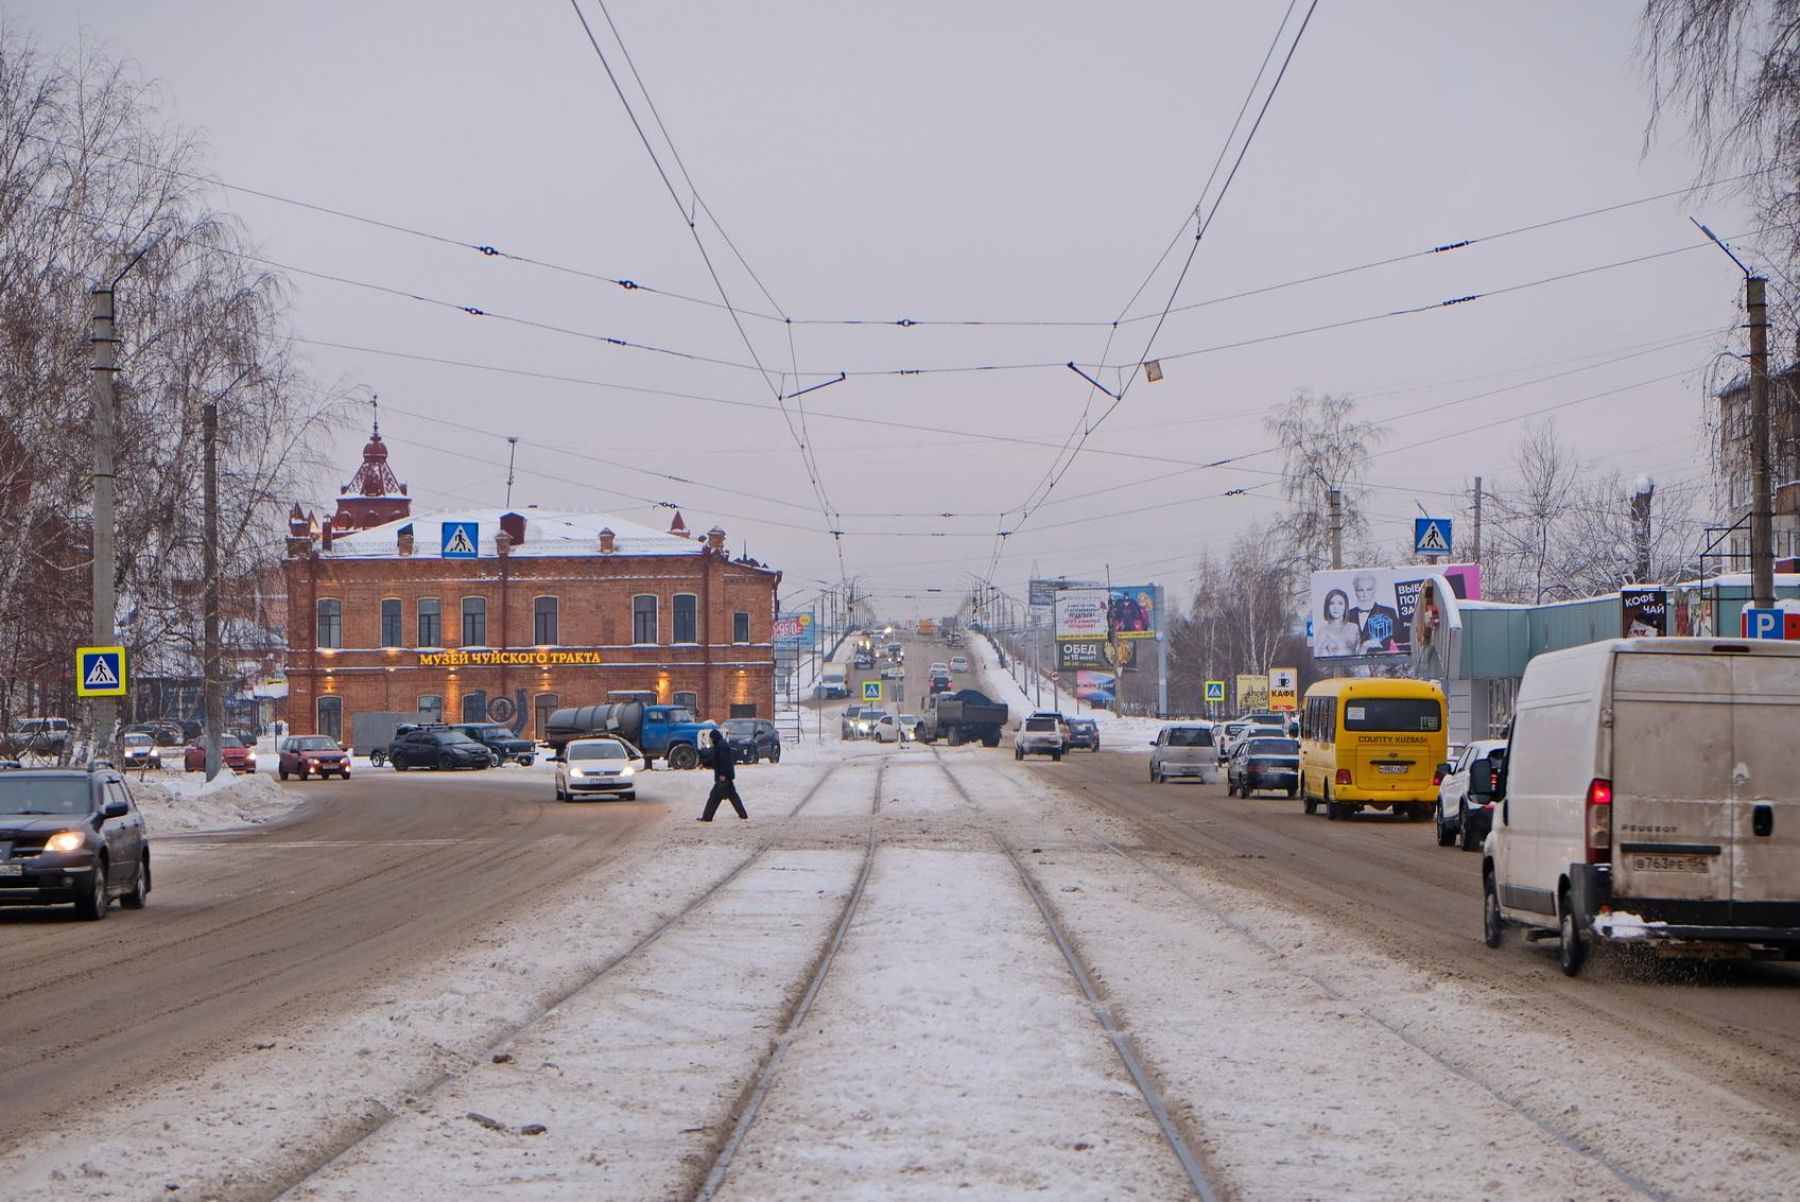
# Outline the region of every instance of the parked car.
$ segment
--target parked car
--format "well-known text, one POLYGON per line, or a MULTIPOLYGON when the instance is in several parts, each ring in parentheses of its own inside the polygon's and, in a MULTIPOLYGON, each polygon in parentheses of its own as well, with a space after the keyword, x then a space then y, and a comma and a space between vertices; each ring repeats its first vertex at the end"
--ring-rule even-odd
POLYGON ((345 781, 350 778, 351 758, 337 743, 327 736, 314 734, 288 737, 281 742, 278 755, 278 775, 284 781, 292 774, 303 780, 315 773, 322 779, 335 774, 345 781))
POLYGON ((905 714, 900 714, 897 719, 901 743, 915 742, 918 738, 918 729, 921 719, 919 715, 905 714))
POLYGON ((59 756, 68 748, 72 735, 72 727, 67 718, 53 717, 22 718, 0 740, 0 749, 12 756, 31 754, 42 756, 59 756))
POLYGON ((1195 779, 1204 784, 1217 782, 1221 771, 1211 725, 1196 723, 1166 725, 1151 742, 1152 749, 1149 770, 1151 783, 1162 783, 1175 778, 1195 779))
POLYGON ((1507 745, 1505 739, 1487 739, 1468 744, 1438 768, 1441 775, 1436 813, 1437 845, 1446 847, 1459 842, 1463 850, 1478 850, 1491 829, 1494 801, 1491 795, 1480 802, 1472 801, 1468 792, 1471 770, 1477 760, 1490 760, 1498 767, 1504 763, 1507 745))
POLYGON ((123 908, 142 909, 151 888, 150 845, 143 820, 120 773, 110 768, 86 769, 18 769, 0 773, 0 849, 0 905, 33 906, 73 903, 77 919, 104 919, 115 896, 123 908))
MULTIPOLYGON (((1286 736, 1254 735, 1239 741, 1227 763, 1227 792, 1246 798, 1259 791, 1282 791, 1290 798, 1297 796, 1299 784, 1299 742, 1286 736)), ((1277 728, 1259 728, 1267 731, 1277 728)))
POLYGON ((1794 716, 1800 703, 1800 643, 1757 639, 1641 638, 1610 640, 1540 655, 1528 662, 1519 687, 1503 773, 1488 760, 1475 760, 1468 789, 1472 801, 1499 798, 1499 811, 1483 852, 1484 942, 1497 948, 1509 926, 1559 938, 1559 964, 1566 975, 1579 973, 1593 940, 1658 946, 1677 953, 1727 947, 1750 956, 1800 958, 1800 839, 1800 791, 1794 787, 1794 716))
POLYGON ((149 732, 126 732, 122 737, 122 757, 123 767, 127 770, 135 769, 140 770, 161 769, 161 759, 160 754, 149 732))
POLYGON ((531 740, 518 737, 510 727, 500 723, 461 723, 450 725, 450 729, 458 731, 487 746, 494 755, 494 766, 509 762, 528 767, 535 761, 536 746, 531 740))
POLYGON ((841 718, 840 727, 840 738, 846 740, 858 737, 858 730, 857 723, 865 707, 859 704, 853 704, 846 708, 841 718))
POLYGON ((949 662, 949 668, 952 673, 966 673, 969 669, 969 662, 966 656, 960 655, 952 656, 949 662))
POLYGON ((422 725, 400 732, 388 749, 385 758, 398 772, 416 768, 451 770, 462 768, 485 769, 492 765, 493 758, 487 746, 456 730, 440 725, 422 725))
POLYGON ((1027 755, 1048 755, 1060 762, 1064 751, 1064 727, 1054 716, 1034 716, 1025 719, 1015 734, 1014 744, 1015 760, 1021 760, 1027 755))
POLYGON ((157 747, 173 747, 182 746, 185 741, 180 724, 167 721, 146 721, 131 724, 123 728, 123 735, 142 733, 148 736, 157 747))
POLYGON ((1091 719, 1074 718, 1067 721, 1071 749, 1082 748, 1095 752, 1100 749, 1100 737, 1097 722, 1091 719))
MULTIPOLYGON (((763 758, 777 764, 781 757, 781 738, 778 730, 771 720, 752 718, 733 718, 725 721, 721 725, 736 762, 754 764, 763 758)), ((710 751, 703 748, 703 759, 710 762, 710 751)))
MULTIPOLYGON (((253 748, 233 734, 220 734, 220 766, 241 773, 252 773, 257 771, 253 748)), ((203 738, 189 744, 184 751, 184 770, 190 772, 204 771, 206 766, 206 746, 203 738)))
POLYGON ((574 740, 565 745, 556 768, 555 794, 557 801, 570 802, 582 795, 603 794, 626 800, 635 800, 637 773, 649 767, 636 748, 623 740, 611 738, 586 738, 574 740))

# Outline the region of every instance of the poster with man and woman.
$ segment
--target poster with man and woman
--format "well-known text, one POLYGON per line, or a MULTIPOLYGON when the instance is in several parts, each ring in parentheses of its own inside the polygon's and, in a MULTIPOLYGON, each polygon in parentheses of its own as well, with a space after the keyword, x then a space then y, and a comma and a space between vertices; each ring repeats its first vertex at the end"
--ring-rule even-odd
POLYGON ((1479 568, 1474 565, 1452 565, 1430 570, 1417 565, 1405 567, 1366 568, 1314 572, 1311 578, 1310 641, 1315 658, 1323 659, 1410 654, 1414 614, 1425 579, 1430 575, 1443 575, 1458 598, 1479 599, 1479 568))

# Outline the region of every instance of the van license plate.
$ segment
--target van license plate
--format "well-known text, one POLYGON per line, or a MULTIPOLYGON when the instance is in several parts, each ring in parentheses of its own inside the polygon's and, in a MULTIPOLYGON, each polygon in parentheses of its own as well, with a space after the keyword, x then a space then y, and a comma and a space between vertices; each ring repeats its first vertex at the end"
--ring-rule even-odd
POLYGON ((1656 872, 1707 873, 1710 869, 1709 858, 1700 854, 1677 853, 1673 854, 1638 854, 1632 856, 1631 865, 1634 871, 1656 872))
POLYGON ((17 876, 23 876, 23 865, 14 863, 0 863, 0 877, 17 876))
POLYGON ((1403 774, 1407 771, 1409 765, 1403 764, 1378 764, 1378 771, 1382 774, 1396 775, 1403 774))

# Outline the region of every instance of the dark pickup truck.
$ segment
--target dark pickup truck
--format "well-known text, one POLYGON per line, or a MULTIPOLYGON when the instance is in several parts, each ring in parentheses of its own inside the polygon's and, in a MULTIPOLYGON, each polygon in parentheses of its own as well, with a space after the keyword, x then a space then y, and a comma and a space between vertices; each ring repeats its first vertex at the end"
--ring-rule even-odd
POLYGON ((514 762, 529 767, 534 761, 536 748, 532 741, 518 737, 508 726, 496 723, 466 723, 452 725, 450 729, 457 730, 474 740, 487 746, 495 755, 498 763, 514 762))
POLYGON ((929 744, 941 738, 953 746, 978 740, 986 747, 997 747, 1010 716, 1008 706, 992 700, 978 690, 971 688, 931 695, 917 729, 917 738, 929 744))

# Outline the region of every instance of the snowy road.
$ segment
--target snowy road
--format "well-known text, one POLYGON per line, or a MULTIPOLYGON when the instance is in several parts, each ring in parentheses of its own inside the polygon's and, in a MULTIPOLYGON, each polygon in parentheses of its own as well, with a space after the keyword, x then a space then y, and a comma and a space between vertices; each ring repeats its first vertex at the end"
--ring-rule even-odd
MULTIPOLYGON (((1786 1196, 1800 1170, 1799 975, 1789 967, 1740 966, 1699 976, 1609 969, 1569 982, 1537 948, 1484 949, 1462 879, 1475 858, 1435 846, 1425 825, 1309 820, 1285 802, 1225 799, 1221 789, 1146 785, 1136 749, 1019 765, 1007 752, 826 742, 741 774, 753 821, 692 822, 706 779, 696 774, 658 774, 668 815, 507 916, 292 1019, 271 1011, 217 1041, 207 1062, 151 1072, 33 1134, 22 1121, 0 1157, 0 1178, 26 1196, 68 1198, 373 1199, 1170 1198, 1764 1198, 1786 1196), (1109 1038, 1105 1018, 1117 1024, 1130 1064, 1109 1038)), ((564 809, 589 822, 629 812, 600 805, 564 809)))

